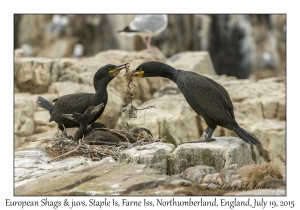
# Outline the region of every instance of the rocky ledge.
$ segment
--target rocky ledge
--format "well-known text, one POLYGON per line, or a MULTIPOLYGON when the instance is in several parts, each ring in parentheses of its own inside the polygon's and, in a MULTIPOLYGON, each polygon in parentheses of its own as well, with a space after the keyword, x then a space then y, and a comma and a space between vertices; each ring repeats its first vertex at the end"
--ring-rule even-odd
MULTIPOLYGON (((143 62, 153 60, 167 63, 176 68, 196 72, 210 77, 225 87, 229 93, 234 106, 236 119, 239 124, 261 142, 262 146, 252 148, 253 152, 252 157, 256 163, 278 159, 285 163, 286 156, 285 152, 286 134, 286 91, 284 78, 270 78, 257 81, 248 79, 238 80, 233 77, 219 76, 215 75, 209 54, 205 52, 185 52, 172 57, 172 59, 166 59, 162 53, 157 48, 157 53, 153 54, 146 51, 132 52, 113 50, 102 52, 94 56, 79 59, 73 58, 50 59, 44 58, 36 58, 16 57, 14 74, 15 80, 14 122, 15 148, 29 148, 39 146, 45 147, 50 144, 30 141, 54 136, 57 131, 55 122, 49 123, 49 113, 36 105, 36 97, 40 95, 51 101, 61 95, 79 92, 93 92, 92 78, 95 72, 102 66, 108 63, 119 64, 130 62, 133 68, 143 62)), ((127 122, 130 127, 139 126, 147 127, 153 135, 165 137, 167 142, 176 145, 189 139, 196 139, 202 134, 206 127, 204 120, 191 109, 178 89, 175 84, 164 78, 147 78, 135 80, 134 84, 138 87, 133 89, 134 106, 141 108, 155 104, 156 109, 149 109, 145 111, 139 111, 136 118, 129 118, 128 110, 121 113, 127 84, 122 73, 108 84, 109 99, 103 115, 98 120, 112 128, 124 128, 127 122)), ((213 136, 236 136, 233 132, 218 126, 213 136)), ((74 128, 67 131, 72 135, 74 128)))
POLYGON ((90 159, 82 157, 71 157, 55 162, 47 163, 49 156, 43 149, 39 148, 23 149, 15 151, 15 195, 222 195, 228 193, 258 193, 251 190, 271 190, 262 194, 285 194, 285 166, 279 166, 276 177, 272 177, 273 173, 271 175, 271 180, 262 187, 265 173, 258 184, 243 184, 250 181, 243 174, 243 167, 254 166, 251 156, 250 146, 239 139, 234 137, 219 137, 215 142, 196 144, 184 144, 177 147, 171 144, 159 142, 141 146, 137 146, 122 152, 119 157, 118 162, 109 157, 105 158, 100 161, 91 161, 90 159), (238 170, 242 170, 240 174, 238 170))

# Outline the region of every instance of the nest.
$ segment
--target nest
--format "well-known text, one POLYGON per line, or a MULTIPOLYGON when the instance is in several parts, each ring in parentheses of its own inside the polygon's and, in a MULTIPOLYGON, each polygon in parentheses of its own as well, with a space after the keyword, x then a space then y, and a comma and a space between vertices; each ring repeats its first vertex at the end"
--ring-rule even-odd
POLYGON ((137 111, 140 110, 144 110, 152 108, 156 108, 155 105, 144 107, 146 108, 138 108, 134 107, 132 103, 133 97, 132 89, 136 87, 135 83, 134 85, 133 83, 133 79, 134 75, 133 74, 129 69, 130 65, 126 65, 126 71, 125 75, 124 75, 127 81, 127 91, 125 92, 125 96, 124 100, 125 104, 121 106, 123 107, 122 112, 126 111, 128 106, 130 106, 129 111, 129 117, 132 118, 137 118, 137 111))
MULTIPOLYGON (((144 128, 132 128, 131 130, 127 129, 122 130, 126 132, 131 135, 136 139, 136 143, 130 143, 124 139, 124 140, 117 143, 111 142, 107 142, 85 141, 84 139, 77 142, 72 140, 67 139, 61 134, 56 134, 53 142, 51 146, 45 148, 46 152, 53 158, 51 160, 47 161, 48 163, 52 162, 56 160, 60 160, 68 157, 79 156, 90 158, 94 161, 98 161, 110 156, 117 161, 120 154, 123 150, 132 148, 137 146, 141 146, 149 144, 156 142, 164 141, 164 139, 159 139, 158 137, 154 139, 151 134, 150 131, 144 128)), ((113 129, 108 129, 113 132, 117 132, 117 130, 113 129)))

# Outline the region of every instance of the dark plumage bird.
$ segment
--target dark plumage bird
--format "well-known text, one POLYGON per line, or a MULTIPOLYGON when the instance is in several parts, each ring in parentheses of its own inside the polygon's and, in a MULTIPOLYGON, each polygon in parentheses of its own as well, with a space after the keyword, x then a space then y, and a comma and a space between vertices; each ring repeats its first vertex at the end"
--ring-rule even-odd
POLYGON ((107 127, 103 124, 98 122, 92 123, 90 127, 88 129, 88 121, 97 113, 99 109, 101 109, 100 105, 96 107, 92 106, 87 109, 83 114, 76 112, 75 112, 71 114, 63 114, 62 116, 80 124, 80 126, 76 132, 74 134, 73 139, 74 141, 78 141, 84 137, 85 141, 90 142, 93 144, 99 144, 99 142, 112 142, 116 143, 126 141, 125 135, 131 144, 132 143, 136 142, 136 139, 134 138, 129 134, 123 131, 118 131, 114 132, 106 128, 107 127))
POLYGON ((241 138, 247 143, 257 145, 261 143, 239 126, 235 119, 232 102, 231 101, 228 93, 225 88, 210 78, 188 71, 177 70, 170 66, 163 63, 155 62, 145 62, 137 67, 133 72, 134 77, 164 77, 169 79, 176 83, 178 87, 193 110, 198 114, 202 116, 208 126, 203 134, 205 138, 204 140, 191 141, 186 143, 207 142, 212 140, 211 138, 214 131, 217 126, 218 125, 234 131, 241 138))
MULTIPOLYGON (((62 114, 62 117, 67 118, 79 124, 79 126, 78 130, 74 133, 73 138, 73 140, 78 141, 80 140, 78 139, 82 139, 83 135, 85 134, 89 123, 97 114, 102 107, 104 107, 104 104, 101 104, 97 106, 90 106, 83 114, 81 113, 75 112, 71 114, 62 114)), ((100 127, 99 125, 98 127, 100 127)))
MULTIPOLYGON (((50 115, 50 119, 49 122, 54 121, 57 123, 60 130, 63 131, 65 136, 68 137, 64 128, 80 127, 78 123, 61 116, 63 114, 72 113, 74 112, 83 113, 91 106, 96 106, 102 103, 107 104, 108 98, 107 86, 110 81, 119 74, 122 69, 126 67, 127 63, 119 66, 109 64, 102 67, 95 73, 93 82, 96 93, 76 93, 62 96, 52 101, 56 103, 53 104, 42 97, 38 96, 37 100, 40 107, 49 111, 50 115)), ((96 115, 87 123, 90 124, 94 122, 103 114, 104 108, 98 111, 96 115)))

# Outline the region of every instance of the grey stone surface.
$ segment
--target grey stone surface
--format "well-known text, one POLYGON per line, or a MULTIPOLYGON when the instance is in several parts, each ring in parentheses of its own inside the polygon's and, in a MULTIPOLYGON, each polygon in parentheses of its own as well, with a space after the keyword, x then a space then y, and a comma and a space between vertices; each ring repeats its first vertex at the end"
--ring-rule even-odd
POLYGON ((205 177, 210 174, 214 174, 217 173, 216 169, 212 168, 214 167, 203 165, 198 165, 193 167, 187 168, 182 174, 181 172, 181 177, 190 181, 194 183, 202 183, 204 177, 205 177))
POLYGON ((286 190, 284 189, 259 189, 257 190, 251 190, 245 191, 231 192, 225 193, 224 196, 286 196, 286 190))
POLYGON ((171 144, 167 144, 158 142, 141 146, 137 146, 133 148, 126 150, 122 151, 119 158, 119 163, 125 163, 144 164, 150 167, 155 169, 159 172, 165 174, 169 173, 168 172, 168 159, 172 151, 174 150, 175 146, 171 144))
MULTIPOLYGON (((229 195, 283 195, 285 183, 284 179, 272 179, 272 174, 265 187, 263 182, 259 183, 260 189, 257 185, 243 187, 245 184, 237 174, 238 164, 232 164, 222 169, 219 174, 214 167, 203 165, 199 165, 192 167, 186 169, 183 173, 175 175, 165 174, 166 166, 169 170, 177 159, 170 158, 172 149, 169 144, 157 143, 132 148, 122 154, 131 155, 125 164, 124 159, 118 163, 111 157, 104 158, 100 161, 92 161, 88 158, 80 157, 71 157, 47 163, 50 158, 47 154, 44 149, 38 148, 23 149, 15 151, 15 172, 14 170, 15 195, 37 195, 41 196, 56 195, 123 195, 220 195, 230 192, 238 193, 229 195), (276 190, 265 188, 269 186, 275 186, 276 190), (262 191, 253 190, 254 186, 262 191), (243 190, 246 192, 239 192, 243 190)), ((285 167, 281 166, 280 173, 285 174, 285 167)), ((166 173, 171 172, 167 170, 166 173)))
POLYGON ((187 52, 180 55, 179 55, 175 58, 176 54, 173 59, 169 59, 166 63, 177 69, 182 69, 188 71, 193 71, 199 74, 205 74, 214 75, 215 71, 209 54, 207 51, 198 51, 194 52, 187 52))
POLYGON ((182 172, 186 169, 193 166, 200 165, 205 165, 214 167, 218 172, 223 168, 232 164, 237 164, 241 166, 254 163, 251 156, 251 146, 240 139, 233 137, 217 137, 216 140, 208 143, 195 143, 183 144, 177 147, 173 154, 174 162, 172 167, 174 175, 182 172))
POLYGON ((40 159, 47 159, 47 157, 41 149, 29 149, 16 152, 15 185, 15 195, 101 195, 121 195, 126 194, 134 190, 140 190, 148 187, 152 188, 157 186, 167 179, 167 175, 159 175, 156 170, 147 168, 145 165, 121 164, 117 164, 110 157, 102 160, 93 162, 82 157, 67 158, 61 161, 60 161, 47 164, 40 159))

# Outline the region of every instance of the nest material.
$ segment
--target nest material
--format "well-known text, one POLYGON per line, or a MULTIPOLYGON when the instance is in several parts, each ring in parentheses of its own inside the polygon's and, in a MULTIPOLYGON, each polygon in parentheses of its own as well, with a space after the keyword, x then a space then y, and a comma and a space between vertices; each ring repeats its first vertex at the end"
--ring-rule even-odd
POLYGON ((130 65, 126 65, 126 71, 125 75, 124 75, 128 83, 127 84, 127 91, 125 92, 125 96, 124 100, 125 104, 121 106, 123 107, 122 112, 126 111, 128 106, 129 105, 130 105, 129 112, 129 117, 132 118, 137 118, 137 110, 144 110, 152 108, 156 108, 155 105, 155 104, 151 106, 148 106, 144 108, 138 108, 134 107, 132 103, 133 97, 132 89, 137 86, 134 84, 133 83, 133 79, 134 75, 133 74, 129 69, 130 65))
MULTIPOLYGON (((77 156, 81 156, 90 158, 95 161, 102 160, 103 158, 111 156, 115 160, 117 160, 122 150, 133 148, 131 147, 146 145, 155 142, 162 141, 165 139, 159 139, 158 136, 155 140, 147 131, 149 130, 142 128, 133 128, 130 130, 122 130, 127 132, 131 135, 136 139, 136 143, 129 143, 126 139, 117 143, 111 142, 107 142, 85 141, 84 139, 77 142, 72 140, 67 139, 66 140, 62 134, 56 134, 53 142, 51 146, 45 148, 46 152, 53 158, 47 162, 49 163, 56 160, 63 159, 67 157, 77 156)), ((108 129, 113 132, 118 132, 114 129, 108 129)))

